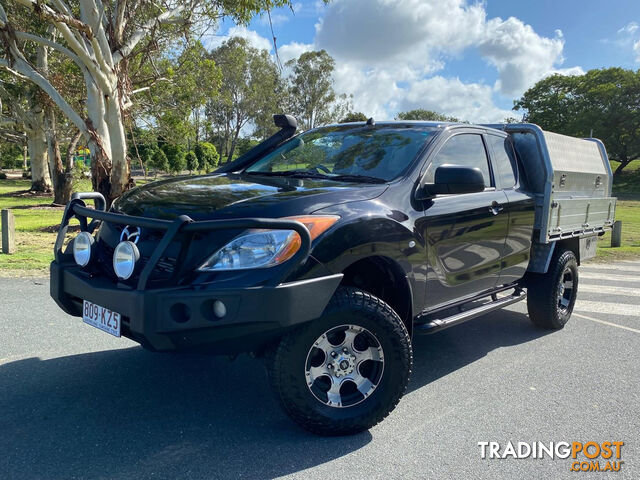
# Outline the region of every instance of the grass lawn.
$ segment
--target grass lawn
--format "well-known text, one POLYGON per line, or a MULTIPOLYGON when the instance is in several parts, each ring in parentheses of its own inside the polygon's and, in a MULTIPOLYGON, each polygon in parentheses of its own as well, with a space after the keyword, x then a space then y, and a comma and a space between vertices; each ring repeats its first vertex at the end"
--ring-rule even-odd
MULTIPOLYGON (((53 245, 55 241, 57 228, 61 220, 64 207, 52 207, 52 197, 48 195, 35 195, 27 191, 30 186, 30 180, 0 180, 0 209, 11 209, 15 217, 16 235, 16 253, 12 255, 5 255, 0 253, 0 276, 31 275, 43 274, 48 269, 48 265, 53 257, 53 245)), ((75 187, 76 190, 91 190, 91 184, 88 180, 79 182, 75 187)))
MULTIPOLYGON (((640 159, 632 161, 614 181, 614 195, 621 199, 636 200, 640 200, 640 159)), ((615 161, 611 161, 612 170, 615 171, 619 163, 615 161)))
POLYGON ((629 259, 640 258, 640 200, 618 200, 616 211, 616 220, 621 220, 623 224, 622 233, 622 246, 618 248, 610 248, 610 232, 599 239, 597 257, 592 262, 605 262, 620 259, 629 259))
MULTIPOLYGON (((47 195, 35 195, 28 192, 30 180, 0 180, 0 209, 10 208, 14 214, 16 226, 16 242, 17 252, 12 255, 0 254, 0 276, 45 275, 53 256, 53 247, 57 229, 63 213, 63 207, 52 207, 52 197, 47 195)), ((629 172, 624 172, 614 185, 614 196, 619 197, 615 219, 623 221, 623 246, 619 248, 610 248, 610 234, 606 234, 599 240, 598 255, 593 261, 608 261, 619 259, 640 258, 640 159, 629 165, 629 172)), ((86 191, 91 190, 90 180, 80 180, 74 187, 74 191, 86 191)))

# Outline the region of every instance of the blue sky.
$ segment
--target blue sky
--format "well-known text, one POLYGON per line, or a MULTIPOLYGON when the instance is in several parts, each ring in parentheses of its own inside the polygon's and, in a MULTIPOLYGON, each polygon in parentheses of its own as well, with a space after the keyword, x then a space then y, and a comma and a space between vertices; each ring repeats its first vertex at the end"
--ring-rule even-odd
MULTIPOLYGON (((467 0, 334 0, 327 5, 315 0, 294 1, 293 13, 290 9, 278 9, 271 13, 280 56, 285 61, 307 50, 325 48, 336 60, 336 91, 353 95, 353 108, 377 117, 392 118, 397 111, 421 107, 432 109, 471 121, 499 121, 509 114, 514 100, 538 80, 551 73, 578 74, 589 69, 613 66, 640 69, 640 0, 581 1, 573 0, 489 0, 482 2, 467 0)), ((266 15, 254 19, 247 27, 239 27, 226 20, 220 27, 216 43, 228 35, 246 36, 257 47, 271 49, 271 34, 266 15)))

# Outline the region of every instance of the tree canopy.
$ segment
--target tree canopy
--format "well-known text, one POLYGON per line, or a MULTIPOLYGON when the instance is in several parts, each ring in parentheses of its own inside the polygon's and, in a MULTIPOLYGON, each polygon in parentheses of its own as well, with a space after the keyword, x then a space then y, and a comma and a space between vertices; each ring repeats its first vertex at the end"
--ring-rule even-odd
POLYGON ((514 110, 524 110, 524 120, 539 125, 542 129, 579 137, 597 137, 605 143, 610 159, 620 162, 615 173, 619 174, 630 162, 640 156, 640 71, 627 70, 620 68, 592 69, 583 75, 571 76, 553 75, 537 82, 533 87, 526 91, 520 99, 515 102, 514 110))
POLYGON ((338 122, 340 123, 344 123, 357 122, 366 121, 369 119, 368 118, 364 113, 360 112, 349 112, 338 122))
POLYGON ((431 110, 423 109, 414 109, 409 111, 399 112, 395 118, 396 120, 419 121, 453 122, 461 122, 458 118, 452 116, 448 116, 431 110))
POLYGON ((325 50, 304 52, 299 58, 290 60, 286 65, 292 70, 289 80, 289 109, 296 117, 303 130, 311 129, 318 125, 323 125, 342 117, 348 110, 348 100, 346 95, 337 95, 333 87, 333 74, 335 63, 332 57, 325 50))

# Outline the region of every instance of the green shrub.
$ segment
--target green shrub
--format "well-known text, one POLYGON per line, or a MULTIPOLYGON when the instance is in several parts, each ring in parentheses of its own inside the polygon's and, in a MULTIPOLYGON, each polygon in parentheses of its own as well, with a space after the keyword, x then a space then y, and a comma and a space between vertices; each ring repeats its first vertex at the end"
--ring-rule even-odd
POLYGON ((187 171, 188 169, 191 174, 194 170, 195 171, 199 170, 199 162, 197 157, 193 151, 189 151, 186 155, 186 165, 187 171))
POLYGON ((7 178, 7 177, 6 173, 2 172, 0 172, 0 180, 6 180, 7 178))
POLYGON ((168 161, 169 169, 172 173, 179 173, 185 169, 186 165, 185 153, 183 147, 180 145, 168 144, 162 145, 162 149, 166 155, 168 161))
POLYGON ((198 159, 199 169, 204 170, 208 173, 213 169, 217 167, 219 162, 220 156, 217 151, 215 146, 213 144, 206 142, 203 142, 196 144, 194 151, 195 154, 198 159))
POLYGON ((19 169, 23 168, 23 151, 21 146, 13 143, 2 143, 0 146, 0 169, 19 169))
POLYGON ((161 148, 156 149, 151 158, 151 165, 156 172, 156 177, 158 171, 169 171, 169 164, 168 159, 165 153, 161 148))

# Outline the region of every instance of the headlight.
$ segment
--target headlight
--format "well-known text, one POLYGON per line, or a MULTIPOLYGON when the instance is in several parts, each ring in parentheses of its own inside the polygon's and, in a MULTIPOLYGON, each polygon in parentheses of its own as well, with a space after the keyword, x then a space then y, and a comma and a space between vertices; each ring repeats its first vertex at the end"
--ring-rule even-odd
MULTIPOLYGON (((259 231, 251 231, 234 239, 211 256, 198 270, 205 271, 218 271, 247 269, 271 267, 282 263, 291 258, 299 249, 301 245, 301 238, 294 230, 261 230, 259 231)), ((307 216, 303 217, 290 217, 286 219, 299 221, 305 225, 309 231, 313 240, 337 221, 340 217, 334 216, 307 216)))
POLYGON ((92 255, 92 248, 95 241, 94 237, 87 232, 80 232, 73 242, 73 254, 75 262, 80 266, 83 267, 87 266, 90 262, 92 255))
POLYGON ((135 270, 136 264, 140 257, 139 251, 136 245, 129 241, 123 241, 118 244, 114 251, 113 258, 113 267, 116 274, 121 279, 125 280, 131 277, 135 270))

